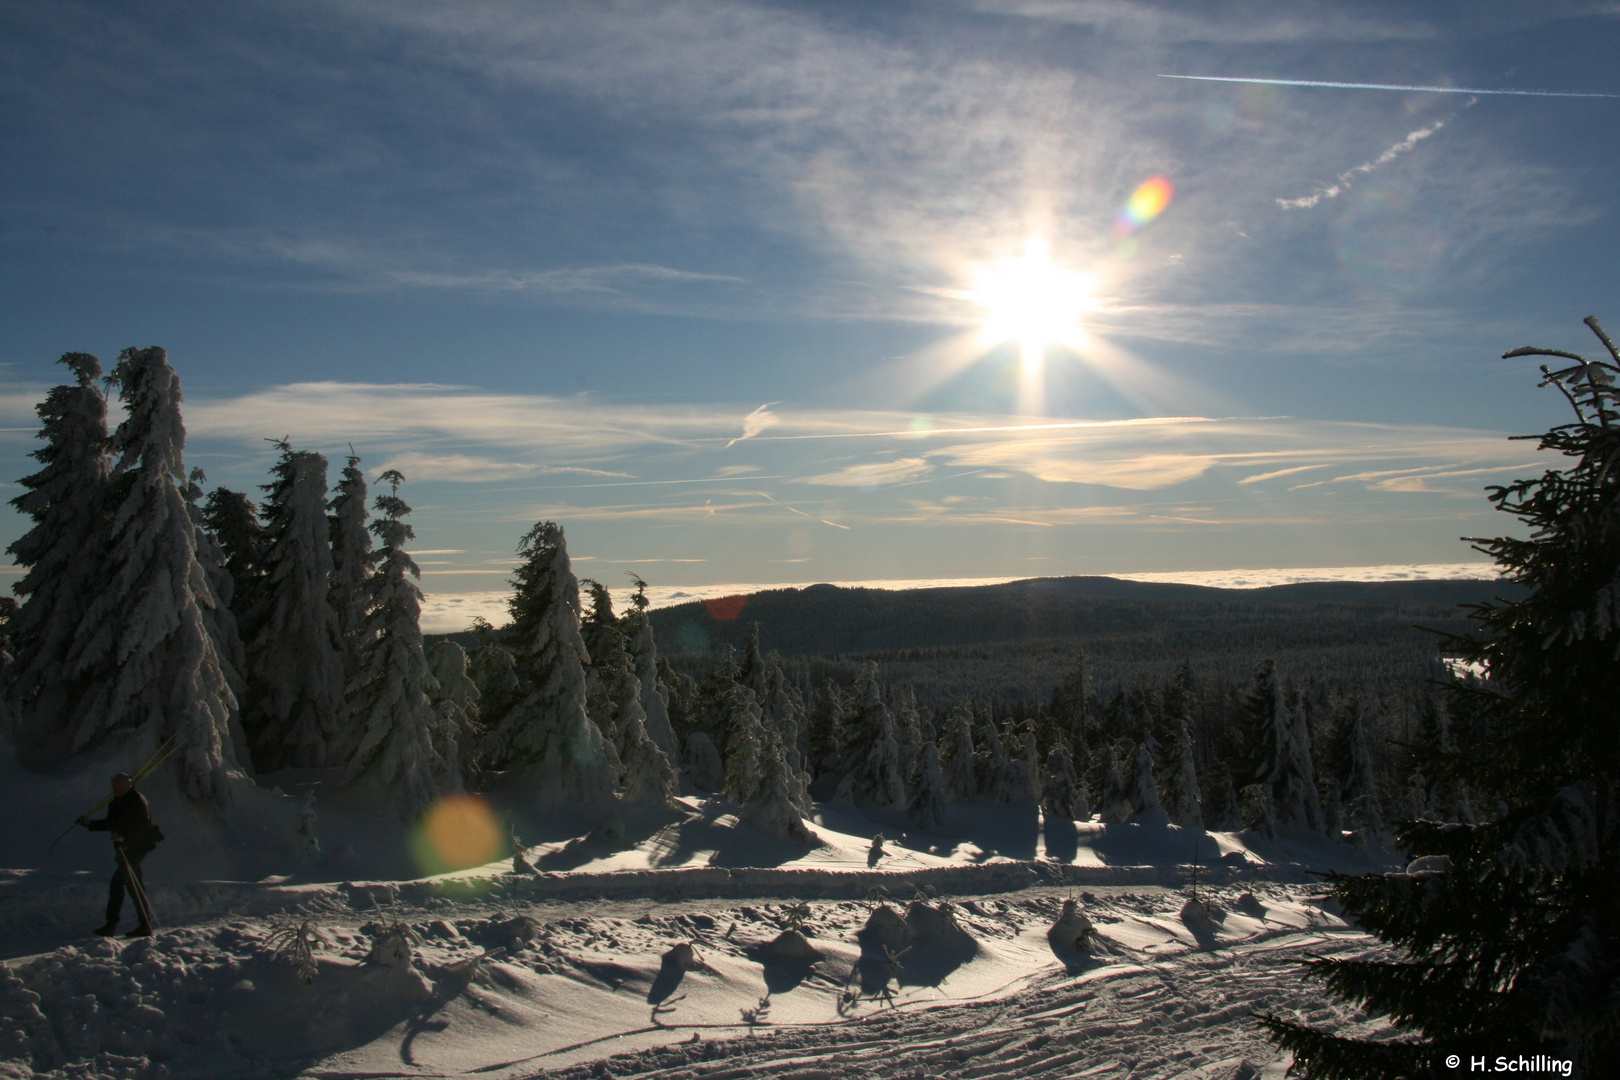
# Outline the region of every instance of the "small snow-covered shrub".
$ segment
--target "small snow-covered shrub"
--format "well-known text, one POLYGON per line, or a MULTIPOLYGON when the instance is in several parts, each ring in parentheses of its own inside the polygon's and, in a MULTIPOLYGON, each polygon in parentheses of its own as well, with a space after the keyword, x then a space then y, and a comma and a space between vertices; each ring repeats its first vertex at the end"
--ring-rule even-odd
POLYGON ((306 920, 296 927, 290 924, 277 927, 266 939, 266 945, 273 949, 278 957, 291 963, 298 978, 307 985, 313 981, 317 972, 317 966, 313 956, 313 948, 319 944, 319 938, 314 929, 311 920, 306 920))

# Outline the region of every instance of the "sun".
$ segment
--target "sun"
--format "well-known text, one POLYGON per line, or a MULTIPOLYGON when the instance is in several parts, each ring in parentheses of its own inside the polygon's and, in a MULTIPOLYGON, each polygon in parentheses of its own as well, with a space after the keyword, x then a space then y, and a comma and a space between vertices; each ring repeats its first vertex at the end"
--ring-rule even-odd
POLYGON ((1081 317, 1093 307, 1096 278, 1053 263, 1047 241, 1038 237, 1027 240, 1023 256, 978 268, 973 272, 973 287, 962 295, 982 308, 981 337, 987 346, 1017 341, 1025 374, 1034 374, 1041 369, 1048 346, 1055 343, 1073 345, 1082 340, 1081 317))

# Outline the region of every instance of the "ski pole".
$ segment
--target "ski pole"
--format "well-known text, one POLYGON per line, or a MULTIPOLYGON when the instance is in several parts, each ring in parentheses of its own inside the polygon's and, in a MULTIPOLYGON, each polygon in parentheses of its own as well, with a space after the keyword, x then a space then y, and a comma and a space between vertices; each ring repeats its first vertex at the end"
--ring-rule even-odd
MULTIPOLYGON (((180 747, 175 743, 187 729, 179 729, 155 749, 131 775, 132 786, 149 775, 180 747)), ((110 803, 115 796, 109 794, 83 815, 83 819, 92 816, 110 803)), ((50 846, 49 851, 54 852, 54 847, 79 824, 77 819, 67 829, 56 838, 50 846)))
POLYGON ((125 874, 128 890, 135 903, 141 924, 151 930, 153 925, 151 909, 143 885, 129 860, 122 841, 114 843, 125 874))

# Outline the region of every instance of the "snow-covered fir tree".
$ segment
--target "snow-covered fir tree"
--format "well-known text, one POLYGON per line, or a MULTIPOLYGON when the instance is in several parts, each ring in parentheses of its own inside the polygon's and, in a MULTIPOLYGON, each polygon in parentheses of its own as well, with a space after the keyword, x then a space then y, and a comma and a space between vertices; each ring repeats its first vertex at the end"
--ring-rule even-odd
POLYGON ((1264 803, 1279 829, 1320 831, 1321 809, 1315 782, 1308 728, 1302 707, 1297 714, 1288 707, 1282 682, 1276 671, 1274 662, 1268 659, 1257 667, 1255 679, 1245 698, 1244 737, 1246 783, 1263 785, 1266 795, 1264 803))
POLYGON ((404 520, 411 509, 397 493, 405 477, 391 469, 379 478, 391 490, 375 500, 379 517, 369 525, 380 545, 372 554, 373 570, 365 582, 364 646, 350 694, 357 739, 355 749, 346 764, 345 783, 366 785, 385 795, 401 820, 413 821, 440 796, 460 789, 460 768, 454 730, 431 702, 439 688, 428 667, 419 624, 421 593, 415 581, 420 570, 404 548, 415 532, 404 520))
POLYGON ((53 388, 36 408, 42 423, 39 436, 46 444, 31 454, 44 468, 20 481, 25 492, 10 502, 33 522, 30 530, 6 549, 26 573, 13 589, 23 600, 10 625, 12 663, 8 666, 6 696, 18 724, 11 734, 19 758, 28 765, 47 765, 69 754, 79 699, 86 687, 86 673, 71 673, 66 658, 92 600, 104 590, 109 539, 107 402, 96 382, 103 372, 99 360, 87 353, 67 353, 59 360, 73 373, 74 382, 53 388))
POLYGON ((858 803, 881 808, 906 808, 908 802, 893 718, 882 699, 875 663, 868 661, 859 679, 852 723, 855 734, 851 744, 852 756, 850 772, 853 796, 858 803))
POLYGON ((932 739, 924 743, 920 755, 911 807, 912 818, 924 832, 938 833, 943 829, 946 803, 945 781, 940 762, 938 747, 932 739))
POLYGON ((1317 832, 1323 831, 1324 819, 1316 777, 1313 748, 1307 706, 1302 693, 1296 693, 1289 709, 1289 728, 1288 761, 1278 798, 1285 825, 1317 832))
POLYGON ((522 540, 518 550, 523 561, 515 573, 516 593, 510 602, 517 674, 523 686, 522 696, 503 716, 494 717, 486 750, 491 767, 520 771, 534 794, 545 800, 568 803, 597 812, 613 804, 615 779, 607 745, 596 725, 586 716, 584 664, 589 660, 579 630, 580 607, 577 582, 570 567, 562 527, 552 522, 538 522, 522 540))
POLYGON ((478 775, 484 733, 479 705, 480 695, 476 682, 469 676, 467 654, 456 641, 444 638, 425 650, 425 654, 433 688, 428 693, 438 716, 437 730, 454 738, 464 780, 478 775))
POLYGON ((832 679, 826 679, 807 704, 807 734, 810 756, 809 771, 814 775, 832 774, 840 776, 847 775, 844 771, 846 702, 842 691, 832 679))
POLYGON ((1039 751, 1033 722, 1026 718, 1020 725, 1012 740, 1015 744, 1014 752, 1008 763, 1008 785, 1018 798, 1023 798, 1039 804, 1041 800, 1041 780, 1039 751))
POLYGON ((753 797, 760 783, 765 737, 761 713, 751 690, 733 682, 724 699, 725 715, 724 728, 728 733, 725 758, 725 794, 740 805, 753 797))
POLYGON ((624 774, 624 798, 628 803, 661 808, 670 808, 679 794, 678 774, 660 748, 650 737, 638 716, 625 722, 622 732, 626 747, 622 754, 624 774))
POLYGON ((362 460, 351 447, 331 504, 329 531, 332 556, 329 602, 335 617, 341 646, 342 668, 345 685, 351 683, 359 674, 361 657, 367 645, 366 636, 368 595, 366 587, 373 561, 371 532, 368 528, 368 487, 359 466, 362 460))
POLYGON ((516 660, 512 652, 498 641, 494 627, 485 618, 474 616, 470 629, 475 639, 468 657, 468 673, 478 687, 480 714, 486 722, 491 718, 504 716, 516 704, 521 692, 521 685, 516 672, 516 660))
POLYGON ((102 588, 88 606, 66 660, 68 669, 92 676, 79 700, 69 749, 77 751, 119 732, 138 730, 153 747, 174 733, 182 733, 178 770, 183 791, 192 798, 228 805, 231 785, 240 774, 231 732, 236 703, 209 630, 209 610, 220 603, 196 554, 196 530, 185 501, 180 382, 162 348, 125 349, 111 376, 127 415, 111 439, 115 462, 109 484, 113 520, 102 588))
POLYGON ((599 583, 591 582, 592 614, 583 624, 591 633, 585 640, 592 657, 588 683, 588 702, 599 718, 598 723, 616 756, 625 785, 625 799, 630 802, 662 808, 670 807, 679 790, 675 772, 659 747, 649 738, 642 703, 642 685, 635 672, 623 621, 613 616, 610 595, 599 583))
POLYGON ((718 793, 724 789, 726 780, 725 768, 720 754, 709 735, 702 731, 695 731, 688 737, 685 758, 685 774, 695 787, 703 791, 718 793))
POLYGON ((1345 812, 1357 844, 1366 845, 1383 844, 1386 817, 1383 813, 1383 802, 1379 797, 1379 782, 1372 766, 1372 726, 1367 711, 1367 704, 1358 698, 1349 718, 1349 776, 1345 783, 1345 812))
POLYGON ((1131 819, 1149 824, 1164 824, 1168 819, 1161 804, 1154 772, 1156 763, 1153 750, 1156 743, 1151 734, 1144 732, 1142 740, 1137 747, 1134 760, 1131 801, 1133 811, 1131 819))
POLYGON ((1178 705, 1174 714, 1172 740, 1169 750, 1164 799, 1164 808, 1170 822, 1188 829, 1201 830, 1203 826, 1200 790, 1191 731, 1192 719, 1188 705, 1184 699, 1178 705))
POLYGON ((581 637, 589 658, 586 668, 586 697, 587 713, 602 732, 616 775, 622 777, 622 753, 624 748, 621 731, 621 712, 634 708, 639 724, 641 716, 639 681, 631 689, 626 681, 630 661, 625 643, 612 610, 611 596, 606 588, 592 579, 584 579, 580 582, 588 589, 589 603, 581 620, 581 637))
POLYGON ((265 773, 289 767, 345 766, 354 754, 355 740, 346 719, 341 636, 328 594, 333 560, 326 507, 326 459, 318 453, 294 450, 284 439, 276 444, 281 454, 272 470, 273 482, 263 486, 268 495, 261 509, 265 522, 260 599, 243 622, 249 685, 243 721, 256 766, 265 773))
POLYGON ((1042 808, 1048 818, 1064 821, 1084 821, 1090 818, 1090 808, 1068 747, 1060 736, 1048 755, 1043 791, 1042 808))
POLYGON ((1121 824, 1127 821, 1133 812, 1128 781, 1114 745, 1110 743, 1105 749, 1100 764, 1101 782, 1099 796, 1099 806, 1102 822, 1110 824, 1121 824))
POLYGON ((921 767, 922 746, 929 739, 923 732, 920 714, 913 689, 908 685, 898 691, 893 712, 896 738, 899 745, 901 775, 910 785, 921 767))
POLYGON ((743 802, 739 820, 743 823, 759 828, 780 839, 803 843, 815 843, 816 839, 805 824, 794 798, 794 782, 780 741, 773 732, 767 732, 766 741, 760 756, 760 776, 753 792, 743 802))
POLYGON ((624 618, 632 665, 641 686, 641 701, 647 734, 664 754, 671 767, 679 772, 682 764, 677 740, 669 716, 667 692, 660 686, 658 674, 658 651, 649 612, 649 602, 646 596, 647 583, 637 576, 634 580, 636 590, 631 602, 631 608, 624 618))
MULTIPOLYGON (((226 556, 221 546, 203 522, 203 511, 199 505, 206 476, 202 468, 193 468, 184 494, 188 512, 195 529, 198 561, 203 565, 216 601, 212 606, 205 606, 204 613, 222 668, 233 696, 239 703, 246 690, 245 654, 236 618, 231 606, 234 590, 234 581, 226 567, 226 556)), ((232 715, 230 725, 235 759, 239 762, 249 762, 251 755, 237 709, 232 715)))
POLYGON ((1008 803, 1016 796, 1016 789, 1010 781, 1008 761, 1003 740, 995 719, 993 708, 987 707, 983 725, 979 730, 980 738, 980 749, 978 753, 978 788, 981 800, 993 803, 1008 803))
POLYGON ((973 733, 973 716, 971 704, 964 700, 956 705, 945 724, 943 748, 945 792, 948 802, 972 802, 977 800, 979 794, 973 733))
POLYGON ((766 680, 767 666, 760 642, 760 624, 756 621, 750 623, 734 681, 753 692, 757 703, 763 708, 766 702, 766 680))

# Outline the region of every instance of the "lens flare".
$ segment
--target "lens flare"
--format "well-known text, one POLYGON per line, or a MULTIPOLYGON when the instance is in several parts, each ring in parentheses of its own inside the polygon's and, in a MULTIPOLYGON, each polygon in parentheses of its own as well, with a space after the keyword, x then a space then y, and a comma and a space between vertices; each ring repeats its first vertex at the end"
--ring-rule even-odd
POLYGON ((484 865, 505 855, 503 831, 498 819, 487 803, 477 796, 451 795, 439 799, 424 815, 411 837, 411 848, 423 875, 440 874, 484 865))
POLYGON ((1170 180, 1162 176, 1154 176, 1143 182, 1136 188, 1120 212, 1114 228, 1114 239, 1122 239, 1133 234, 1158 217, 1170 204, 1174 195, 1174 188, 1170 180))
POLYGON ((1069 270, 1052 262, 1048 243, 1039 237, 1028 240, 1024 257, 979 269, 975 288, 965 296, 984 307, 982 336, 987 344, 1009 341, 1018 342, 1026 376, 1039 371, 1047 344, 1074 336, 1081 316, 1092 306, 1095 278, 1069 270))

